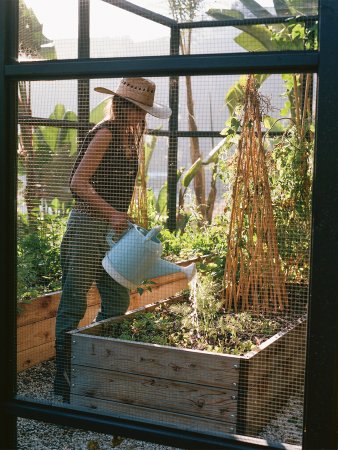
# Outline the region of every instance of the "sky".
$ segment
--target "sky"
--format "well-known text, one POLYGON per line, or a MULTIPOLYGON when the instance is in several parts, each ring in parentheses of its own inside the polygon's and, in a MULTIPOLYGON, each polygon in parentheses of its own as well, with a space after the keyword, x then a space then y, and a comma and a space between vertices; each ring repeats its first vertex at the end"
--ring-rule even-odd
MULTIPOLYGON (((108 37, 122 36, 127 34, 134 40, 145 40, 162 37, 167 35, 168 31, 167 27, 159 25, 147 20, 146 26, 144 26, 144 20, 140 20, 135 14, 128 13, 116 7, 110 5, 101 0, 91 0, 91 13, 90 17, 91 25, 91 37, 108 37), (142 33, 140 33, 140 27, 142 27, 142 33), (127 23, 128 29, 125 28, 127 23)), ((43 24, 43 32, 46 37, 52 40, 73 38, 77 38, 78 16, 78 0, 25 0, 27 7, 32 8, 40 23, 43 24)), ((168 16, 167 0, 135 0, 135 3, 143 7, 168 16)), ((232 0, 205 0, 205 8, 227 8, 231 7, 232 0)), ((258 0, 262 6, 273 6, 273 0, 258 0)))

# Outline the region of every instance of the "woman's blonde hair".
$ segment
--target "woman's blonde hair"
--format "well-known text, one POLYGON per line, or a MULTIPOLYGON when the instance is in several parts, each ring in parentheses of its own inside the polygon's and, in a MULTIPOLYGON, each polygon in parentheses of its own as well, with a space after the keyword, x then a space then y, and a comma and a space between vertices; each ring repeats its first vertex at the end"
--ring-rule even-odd
POLYGON ((146 122, 144 118, 140 123, 135 126, 126 126, 127 120, 127 111, 132 108, 138 108, 137 106, 127 100, 123 98, 115 95, 112 99, 111 104, 107 106, 106 120, 114 120, 117 125, 120 125, 121 134, 126 134, 128 139, 128 147, 125 151, 129 152, 131 147, 135 147, 138 153, 143 144, 144 138, 147 128, 146 122))

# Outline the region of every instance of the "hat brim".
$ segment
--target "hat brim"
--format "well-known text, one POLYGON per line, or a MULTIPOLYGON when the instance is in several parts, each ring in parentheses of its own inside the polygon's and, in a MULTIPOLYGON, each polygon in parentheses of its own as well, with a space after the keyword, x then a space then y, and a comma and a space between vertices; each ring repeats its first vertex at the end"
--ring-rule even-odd
POLYGON ((162 119, 166 119, 170 117, 172 112, 171 108, 154 102, 152 106, 146 105, 142 103, 125 96, 122 96, 111 90, 103 87, 94 87, 94 91, 110 95, 116 95, 120 97, 124 98, 155 117, 162 119))

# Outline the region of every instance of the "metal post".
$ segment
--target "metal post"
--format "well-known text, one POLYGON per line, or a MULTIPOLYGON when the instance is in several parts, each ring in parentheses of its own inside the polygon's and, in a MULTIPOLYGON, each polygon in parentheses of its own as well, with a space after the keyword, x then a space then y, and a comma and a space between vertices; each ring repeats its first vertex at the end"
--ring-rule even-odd
POLYGON ((317 125, 313 193, 313 220, 311 266, 309 314, 305 387, 304 427, 303 444, 304 450, 335 449, 337 445, 337 382, 338 378, 337 359, 338 328, 337 317, 338 294, 337 285, 338 225, 338 164, 337 119, 338 91, 337 87, 338 73, 338 47, 332 43, 337 40, 338 18, 338 4, 336 0, 321 0, 320 9, 320 59, 318 75, 317 110, 317 125))
MULTIPOLYGON (((169 79, 169 104, 172 110, 172 114, 169 121, 169 139, 168 162, 168 167, 167 184, 168 188, 167 195, 167 209, 168 213, 167 226, 170 231, 174 231, 176 227, 177 188, 177 171, 178 135, 177 137, 178 121, 179 95, 179 76, 171 76, 169 79)), ((170 53, 172 55, 179 55, 179 44, 180 30, 177 26, 171 28, 170 53)))
MULTIPOLYGON (((78 7, 78 59, 80 60, 90 58, 90 9, 89 0, 78 0, 78 7)), ((90 96, 89 89, 90 83, 88 79, 78 79, 78 119, 79 123, 78 134, 78 142, 81 143, 88 131, 89 126, 90 106, 90 96)))
POLYGON ((8 414, 4 407, 5 402, 13 399, 16 387, 16 279, 14 275, 16 268, 16 168, 16 95, 16 83, 8 81, 5 76, 5 66, 8 62, 17 58, 18 3, 16 0, 0 2, 0 149, 0 203, 1 207, 0 222, 0 283, 2 291, 2 310, 0 316, 0 365, 1 369, 0 386, 0 418, 1 428, 5 431, 1 432, 1 448, 16 449, 16 416, 8 414))
POLYGON ((69 79, 89 77, 95 78, 129 76, 158 77, 196 75, 225 75, 259 73, 291 73, 312 72, 317 70, 318 62, 318 52, 308 51, 291 51, 283 52, 261 52, 209 54, 174 55, 110 58, 93 58, 82 60, 38 61, 26 64, 15 64, 6 66, 6 75, 17 79, 36 80, 44 80, 69 79))

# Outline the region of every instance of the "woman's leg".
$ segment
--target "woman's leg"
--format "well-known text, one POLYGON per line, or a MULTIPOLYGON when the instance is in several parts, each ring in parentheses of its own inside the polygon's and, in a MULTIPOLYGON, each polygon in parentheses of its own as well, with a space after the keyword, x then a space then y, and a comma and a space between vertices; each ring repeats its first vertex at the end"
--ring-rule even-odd
POLYGON ((130 291, 118 283, 106 273, 106 271, 101 267, 98 273, 96 284, 100 294, 101 298, 101 310, 97 316, 96 321, 98 321, 112 317, 124 314, 127 310, 129 306, 130 300, 130 291))
POLYGON ((87 306, 87 294, 95 279, 99 267, 101 263, 100 259, 102 255, 98 250, 102 244, 102 239, 105 234, 105 224, 99 223, 84 213, 72 212, 67 226, 67 230, 63 239, 61 247, 61 263, 63 271, 62 288, 62 295, 56 318, 56 367, 57 371, 54 386, 55 393, 62 394, 67 388, 66 380, 64 376, 69 362, 70 345, 69 345, 67 332, 77 328, 80 321, 84 316, 87 306))

